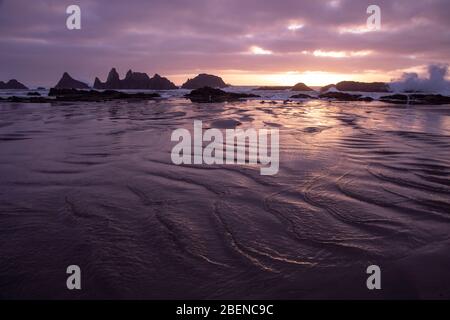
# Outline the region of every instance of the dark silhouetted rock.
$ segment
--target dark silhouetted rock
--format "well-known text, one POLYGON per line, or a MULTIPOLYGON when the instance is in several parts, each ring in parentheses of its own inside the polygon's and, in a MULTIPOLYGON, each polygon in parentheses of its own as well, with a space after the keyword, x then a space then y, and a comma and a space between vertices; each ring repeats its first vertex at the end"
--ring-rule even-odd
POLYGON ((93 88, 96 89, 104 89, 104 84, 100 81, 98 77, 96 77, 94 81, 94 83, 93 88))
POLYGON ((80 81, 74 79, 66 72, 65 71, 62 77, 56 85, 55 88, 62 89, 89 89, 89 87, 87 84, 80 81))
POLYGON ((445 96, 438 94, 412 94, 408 95, 400 94, 393 94, 395 95, 384 96, 380 97, 380 101, 397 104, 401 104, 424 105, 435 105, 450 104, 450 96, 445 96))
POLYGON ((219 77, 214 75, 204 74, 199 74, 199 75, 192 79, 188 79, 182 86, 183 89, 197 89, 205 87, 216 88, 223 88, 229 86, 219 77))
POLYGON ((121 89, 121 83, 118 72, 117 72, 115 68, 112 68, 107 77, 107 80, 103 89, 121 89))
POLYGON ((98 91, 94 90, 87 91, 72 89, 59 89, 51 88, 48 95, 56 97, 55 99, 49 101, 98 101, 121 100, 149 100, 160 97, 160 95, 156 93, 126 93, 113 90, 98 91))
POLYGON ((120 85, 119 89, 148 89, 149 87, 149 82, 150 78, 149 77, 146 73, 134 72, 130 69, 126 74, 125 78, 124 79, 120 81, 120 85))
POLYGON ((340 92, 326 92, 328 93, 321 94, 320 93, 319 98, 324 99, 328 99, 340 101, 372 101, 373 99, 369 97, 363 97, 360 95, 354 95, 346 93, 340 92))
POLYGON ((157 74, 155 74, 149 81, 149 88, 155 90, 169 90, 178 89, 178 87, 168 79, 157 74))
POLYGON ((184 96, 189 99, 193 102, 205 103, 216 102, 221 102, 234 101, 247 98, 259 97, 258 95, 241 93, 237 93, 227 92, 219 89, 208 87, 205 87, 193 90, 188 94, 184 96))
POLYGON ((306 94, 296 94, 298 95, 294 95, 289 98, 300 99, 316 99, 316 98, 306 94))
POLYGON ((115 68, 112 68, 110 72, 108 74, 106 82, 104 83, 101 82, 98 77, 95 78, 94 85, 94 89, 121 89, 121 83, 118 72, 117 72, 115 68))
POLYGON ((153 78, 149 78, 149 77, 146 73, 136 72, 129 70, 126 74, 125 78, 121 80, 115 68, 113 68, 109 73, 106 83, 102 83, 96 76, 94 83, 94 89, 117 89, 158 90, 168 90, 177 89, 177 87, 170 81, 166 78, 162 77, 157 74, 155 74, 153 78))
POLYGON ((26 86, 14 79, 12 79, 7 82, 0 81, 0 89, 4 89, 21 90, 28 90, 28 88, 26 86))
POLYGON ((13 97, 9 97, 3 101, 19 103, 48 103, 50 99, 49 99, 45 97, 32 96, 30 97, 23 97, 11 96, 13 97))
POLYGON ((323 87, 321 87, 320 92, 322 93, 327 91, 332 88, 334 88, 337 86, 334 84, 330 84, 328 85, 327 85, 323 87))
POLYGON ((384 96, 380 97, 379 100, 385 102, 391 103, 406 104, 408 100, 408 96, 403 94, 393 94, 395 95, 384 96))
POLYGON ((341 81, 343 82, 339 82, 336 86, 336 89, 340 91, 344 91, 371 92, 389 92, 389 87, 386 83, 380 82, 376 82, 368 83, 364 82, 346 81, 341 81))
POLYGON ((450 104, 450 98, 449 96, 445 96, 438 94, 412 94, 408 97, 410 98, 410 103, 415 104, 429 104, 433 105, 450 104))
POLYGON ((292 87, 291 91, 316 91, 307 86, 303 83, 298 83, 292 87))

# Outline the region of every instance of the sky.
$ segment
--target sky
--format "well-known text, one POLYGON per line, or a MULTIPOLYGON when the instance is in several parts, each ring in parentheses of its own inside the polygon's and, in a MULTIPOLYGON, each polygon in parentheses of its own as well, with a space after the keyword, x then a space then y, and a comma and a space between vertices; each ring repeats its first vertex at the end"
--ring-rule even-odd
POLYGON ((0 0, 0 80, 16 79, 30 86, 55 85, 65 70, 75 78, 92 84, 96 76, 104 81, 110 69, 115 66, 122 78, 128 69, 151 74, 157 73, 180 85, 188 78, 203 72, 219 75, 228 83, 235 85, 292 85, 300 81, 312 86, 324 85, 344 80, 369 81, 388 81, 400 77, 403 72, 424 73, 428 64, 448 64, 450 60, 450 0, 263 0, 89 0, 33 0, 0 0), (74 3, 81 8, 81 30, 69 30, 66 26, 66 8, 74 3), (367 7, 373 3, 381 8, 381 29, 376 31, 367 29, 367 7))

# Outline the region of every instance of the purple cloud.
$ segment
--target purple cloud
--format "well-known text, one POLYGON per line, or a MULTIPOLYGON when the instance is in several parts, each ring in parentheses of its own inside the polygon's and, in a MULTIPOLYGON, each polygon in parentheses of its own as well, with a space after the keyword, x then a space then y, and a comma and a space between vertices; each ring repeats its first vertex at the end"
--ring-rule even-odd
POLYGON ((255 0, 129 1, 84 0, 76 1, 82 11, 82 30, 67 30, 65 9, 73 1, 39 0, 34 1, 14 0, 0 0, 0 80, 14 78, 33 85, 54 85, 64 70, 81 80, 92 82, 95 76, 105 77, 111 67, 116 66, 122 74, 128 69, 161 74, 174 78, 179 83, 183 77, 200 72, 265 74, 286 72, 323 71, 351 74, 377 73, 388 80, 394 75, 432 63, 450 64, 450 21, 446 16, 450 10, 450 2, 443 0, 428 0, 417 2, 402 0, 377 0, 382 12, 382 30, 375 32, 354 32, 365 25, 367 17, 366 9, 373 1, 349 0, 329 1, 297 0, 259 1, 255 0), (253 45, 257 47, 268 54, 251 54, 250 49, 253 45), (292 24, 303 26, 296 29, 288 28, 292 24), (317 49, 328 54, 317 55, 317 49))

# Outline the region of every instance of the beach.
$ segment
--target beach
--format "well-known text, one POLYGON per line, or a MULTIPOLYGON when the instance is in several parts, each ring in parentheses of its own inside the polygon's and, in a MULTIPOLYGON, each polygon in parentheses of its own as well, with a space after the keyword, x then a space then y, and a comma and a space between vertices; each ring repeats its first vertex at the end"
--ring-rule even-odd
POLYGON ((225 103, 193 103, 183 97, 181 91, 154 101, 125 101, 29 104, 4 102, 0 104, 0 257, 0 297, 4 299, 30 298, 69 299, 281 299, 334 298, 450 298, 449 250, 450 212, 450 111, 447 106, 395 105, 378 102, 332 102, 320 100, 297 100, 283 103, 284 97, 279 95, 276 104, 260 103, 268 97, 225 103), (277 175, 261 176, 259 165, 174 165, 171 160, 171 132, 178 128, 192 129, 194 120, 201 120, 205 128, 227 129, 222 124, 237 124, 239 128, 278 128, 280 133, 280 165, 277 175), (366 267, 372 264, 380 265, 383 271, 383 290, 375 292, 366 289, 366 267), (83 276, 83 291, 67 291, 65 269, 72 264, 80 265, 83 276))

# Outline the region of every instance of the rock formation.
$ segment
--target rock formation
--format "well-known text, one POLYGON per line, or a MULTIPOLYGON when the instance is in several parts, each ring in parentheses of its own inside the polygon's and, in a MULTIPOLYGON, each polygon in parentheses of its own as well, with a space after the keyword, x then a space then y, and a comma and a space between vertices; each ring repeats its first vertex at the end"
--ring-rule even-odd
POLYGON ((318 97, 322 99, 327 99, 339 101, 365 101, 369 102, 374 100, 370 97, 364 97, 361 95, 353 95, 341 92, 329 92, 318 95, 320 96, 318 97))
POLYGON ((368 83, 364 82, 346 81, 341 81, 343 82, 339 82, 336 86, 336 89, 340 91, 347 91, 368 92, 389 92, 389 87, 386 83, 380 82, 376 82, 368 83))
POLYGON ((159 74, 155 74, 149 81, 150 85, 149 85, 151 89, 156 90, 169 90, 178 89, 178 87, 173 83, 165 77, 161 77, 159 74))
POLYGON ((95 78, 94 85, 94 89, 133 89, 164 90, 168 90, 177 89, 177 87, 168 79, 156 74, 151 78, 145 73, 138 72, 134 72, 131 70, 128 71, 124 79, 121 80, 118 73, 115 68, 112 68, 108 75, 106 82, 104 83, 101 82, 98 77, 95 78))
POLYGON ((289 98, 296 99, 318 99, 314 97, 306 94, 296 94, 298 95, 294 95, 289 98))
POLYGON ((65 89, 61 89, 51 88, 47 96, 52 96, 56 98, 52 101, 98 101, 121 100, 127 100, 131 99, 136 100, 150 100, 161 96, 157 93, 126 93, 118 91, 112 90, 99 91, 93 90, 85 91, 87 90, 65 89))
POLYGON ((216 88, 223 88, 228 86, 223 80, 223 79, 219 77, 214 75, 204 74, 200 74, 195 77, 196 78, 190 79, 188 79, 182 86, 183 89, 197 89, 205 87, 216 88))
POLYGON ((298 83, 292 87, 291 90, 292 91, 314 91, 314 90, 307 86, 303 83, 298 83))
POLYGON ((259 97, 258 95, 241 93, 237 93, 227 92, 219 89, 208 87, 205 87, 193 90, 188 94, 184 96, 189 99, 193 102, 206 103, 215 102, 219 102, 234 101, 247 98, 259 97))
POLYGON ((326 92, 332 88, 334 88, 337 86, 334 84, 330 84, 328 85, 327 85, 323 87, 321 87, 320 92, 322 93, 326 92))
POLYGON ((445 96, 438 94, 412 94, 408 95, 402 94, 393 94, 395 95, 384 96, 380 97, 380 101, 397 104, 426 105, 437 105, 450 104, 450 96, 445 96))
POLYGON ((7 81, 6 83, 0 80, 0 89, 15 89, 28 90, 28 88, 26 86, 14 79, 7 81))
POLYGON ((74 79, 66 72, 65 71, 62 77, 56 85, 55 88, 60 89, 89 89, 89 86, 85 83, 74 79))

